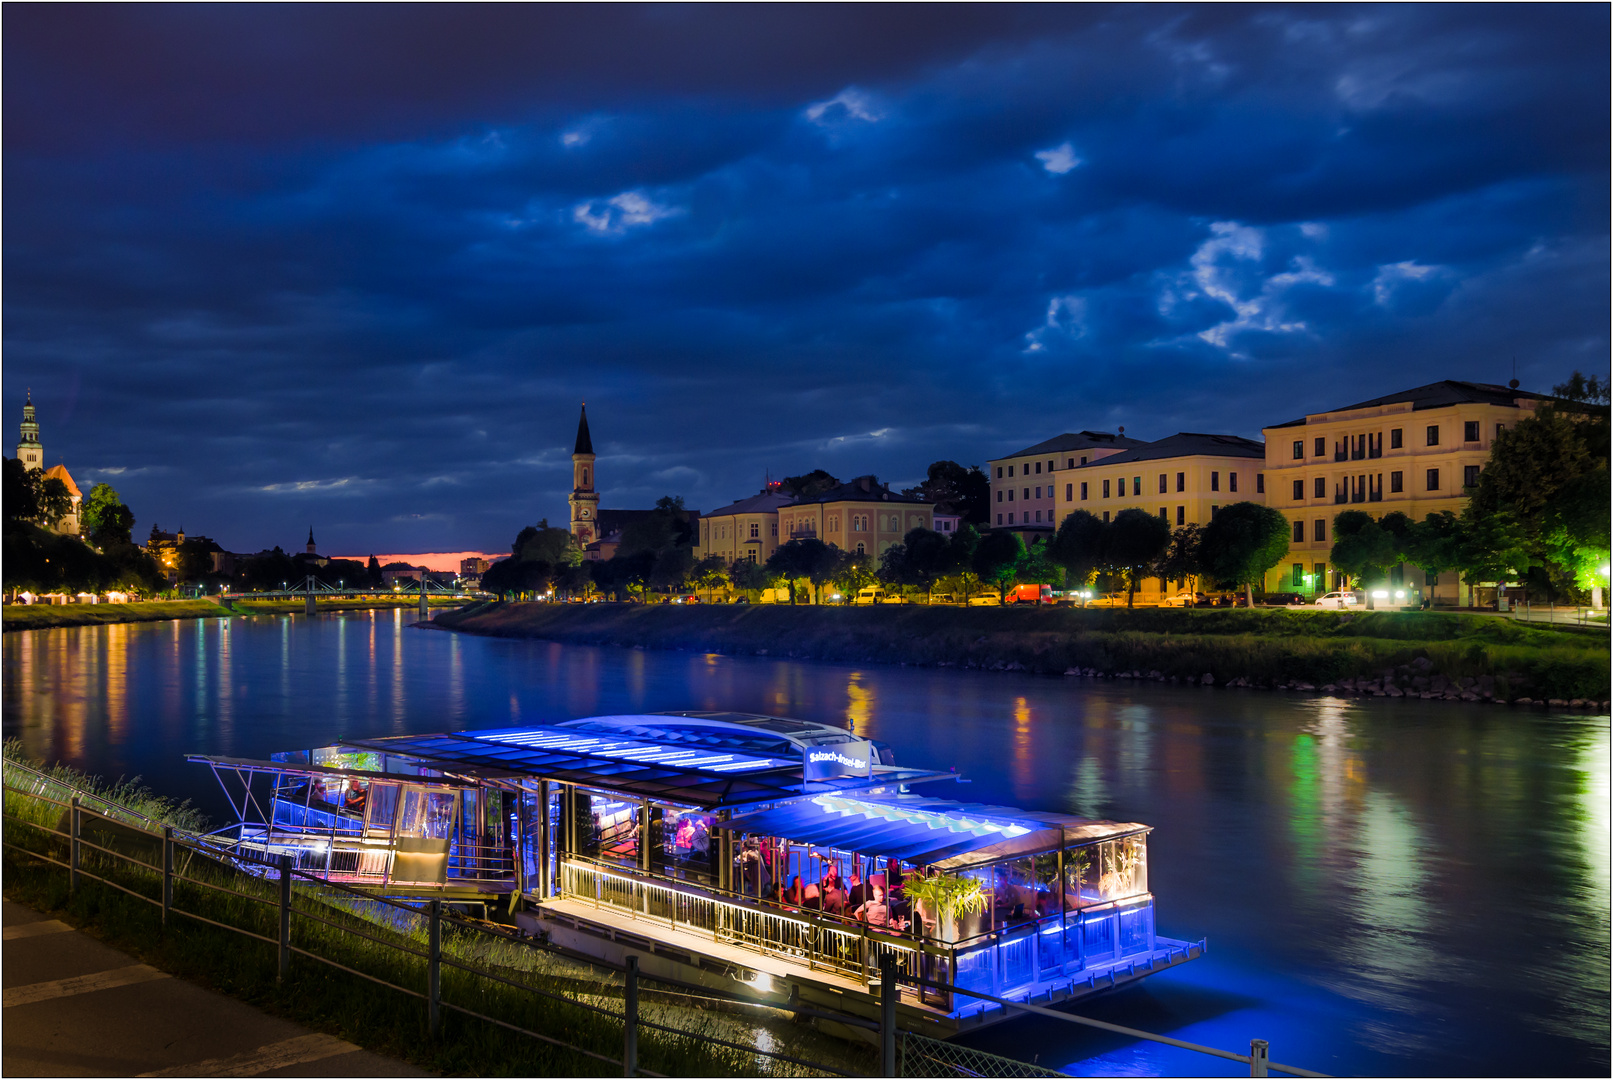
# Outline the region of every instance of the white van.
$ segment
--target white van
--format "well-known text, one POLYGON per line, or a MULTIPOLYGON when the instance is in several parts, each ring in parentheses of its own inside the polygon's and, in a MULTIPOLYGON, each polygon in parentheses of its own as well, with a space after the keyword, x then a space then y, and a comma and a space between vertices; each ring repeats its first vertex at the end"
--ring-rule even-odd
POLYGON ((1358 606, 1358 594, 1352 591, 1336 591, 1327 593, 1316 600, 1314 606, 1321 608, 1341 609, 1358 606))
POLYGON ((853 601, 854 605, 871 605, 884 602, 886 598, 885 590, 879 586, 868 586, 860 590, 853 601))

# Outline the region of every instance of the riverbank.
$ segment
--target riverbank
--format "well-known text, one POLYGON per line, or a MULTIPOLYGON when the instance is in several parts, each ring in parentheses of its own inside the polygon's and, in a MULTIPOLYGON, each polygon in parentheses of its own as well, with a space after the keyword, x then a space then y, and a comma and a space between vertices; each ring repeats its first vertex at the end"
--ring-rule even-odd
POLYGON ((1437 612, 1336 612, 1311 609, 1135 610, 1026 609, 887 606, 864 608, 761 606, 662 606, 476 603, 437 615, 432 626, 478 634, 668 650, 687 650, 812 660, 1030 672, 1049 675, 1143 679, 1207 685, 1474 700, 1608 707, 1609 653, 1607 637, 1478 615, 1437 612))
MULTIPOLYGON (((218 618, 265 615, 302 615, 305 611, 305 600, 227 600, 228 607, 212 599, 182 601, 154 601, 119 604, 24 605, 7 603, 0 611, 4 631, 202 618, 218 618)), ((404 608, 417 608, 419 599, 388 599, 379 600, 361 599, 319 599, 316 606, 319 612, 404 608)), ((433 601, 433 608, 458 601, 433 601)))

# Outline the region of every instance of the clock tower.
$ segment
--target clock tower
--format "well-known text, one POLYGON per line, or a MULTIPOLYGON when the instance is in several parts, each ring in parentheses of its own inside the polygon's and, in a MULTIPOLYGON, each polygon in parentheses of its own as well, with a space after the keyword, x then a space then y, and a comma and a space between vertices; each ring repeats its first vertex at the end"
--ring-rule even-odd
POLYGON ((573 490, 569 500, 571 515, 570 529, 579 544, 584 547, 599 539, 598 518, 599 497, 595 489, 594 465, 595 459, 584 403, 580 417, 573 457, 573 490))
POLYGON ((39 440, 39 430, 36 418, 36 410, 32 404, 30 390, 24 407, 17 456, 26 470, 39 470, 43 468, 42 463, 43 456, 42 445, 39 440))

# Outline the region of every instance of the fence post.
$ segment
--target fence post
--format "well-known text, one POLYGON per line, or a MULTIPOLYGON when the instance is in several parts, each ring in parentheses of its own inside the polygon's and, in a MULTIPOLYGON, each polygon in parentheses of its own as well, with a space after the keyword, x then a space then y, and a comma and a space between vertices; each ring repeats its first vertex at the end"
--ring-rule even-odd
POLYGON ((1268 1077, 1269 1047, 1269 1040, 1259 1039, 1252 1039, 1250 1045, 1250 1077, 1268 1077))
POLYGON ((624 1006, 624 1076, 631 1077, 638 1075, 637 1042, 638 1012, 638 956, 630 955, 626 959, 624 1006))
POLYGON ((76 892, 79 883, 81 819, 80 802, 79 796, 75 795, 71 797, 70 810, 70 892, 76 892))
POLYGON ((434 899, 429 906, 428 964, 428 1016, 430 1035, 436 1039, 441 1033, 441 901, 434 899))
POLYGON ((895 958, 888 953, 880 957, 881 989, 880 1005, 881 1015, 880 1027, 881 1047, 881 1077, 896 1077, 896 1020, 897 988, 895 958))
POLYGON ((173 827, 164 825, 163 843, 162 916, 162 926, 167 926, 173 901, 173 827))
POLYGON ((279 895, 278 966, 277 983, 283 985, 288 975, 291 956, 290 942, 291 892, 291 856, 283 853, 280 857, 279 895))

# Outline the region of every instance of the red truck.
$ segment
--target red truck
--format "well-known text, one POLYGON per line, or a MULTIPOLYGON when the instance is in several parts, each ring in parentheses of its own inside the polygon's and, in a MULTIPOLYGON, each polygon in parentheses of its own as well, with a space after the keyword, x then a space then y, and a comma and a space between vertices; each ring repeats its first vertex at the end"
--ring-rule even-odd
POLYGON ((1042 584, 1023 584, 1011 587, 1005 594, 1003 603, 1008 604, 1053 604, 1052 585, 1042 584))

